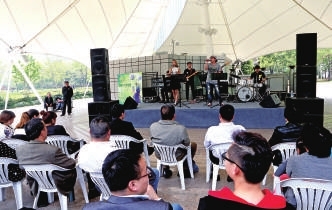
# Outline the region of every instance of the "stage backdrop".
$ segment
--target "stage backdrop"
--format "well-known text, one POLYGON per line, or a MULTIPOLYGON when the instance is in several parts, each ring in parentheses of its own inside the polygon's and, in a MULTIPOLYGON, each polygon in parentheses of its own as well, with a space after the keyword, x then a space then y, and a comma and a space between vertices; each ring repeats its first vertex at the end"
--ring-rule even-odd
POLYGON ((128 96, 132 97, 137 103, 141 103, 142 99, 141 91, 142 89, 142 72, 138 72, 136 73, 130 73, 118 74, 118 87, 119 95, 118 99, 120 104, 124 104, 125 101, 128 96))

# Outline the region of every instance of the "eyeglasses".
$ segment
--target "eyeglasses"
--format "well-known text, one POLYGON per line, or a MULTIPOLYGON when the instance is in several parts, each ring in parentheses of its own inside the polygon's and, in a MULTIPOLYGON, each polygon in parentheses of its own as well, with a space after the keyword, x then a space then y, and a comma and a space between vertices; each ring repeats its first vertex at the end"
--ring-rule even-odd
POLYGON ((147 170, 145 171, 147 171, 145 175, 140 176, 137 178, 136 179, 138 180, 147 176, 148 176, 149 180, 152 176, 152 174, 149 168, 147 168, 147 170))
POLYGON ((241 167, 235 162, 227 157, 226 158, 226 153, 228 152, 224 152, 221 156, 223 160, 228 160, 226 161, 230 162, 234 164, 243 171, 245 171, 241 168, 243 167, 241 167))

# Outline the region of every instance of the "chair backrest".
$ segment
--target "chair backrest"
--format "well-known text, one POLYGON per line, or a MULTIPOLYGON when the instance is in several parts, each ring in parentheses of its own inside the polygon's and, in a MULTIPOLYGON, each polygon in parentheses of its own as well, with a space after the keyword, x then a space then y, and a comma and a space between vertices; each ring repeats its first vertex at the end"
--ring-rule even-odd
POLYGON ((163 162, 169 163, 173 163, 178 162, 176 158, 176 152, 178 148, 188 149, 187 148, 187 147, 182 144, 177 145, 173 146, 170 146, 153 143, 153 145, 155 149, 160 155, 160 160, 163 162))
POLYGON ((67 146, 67 142, 73 139, 69 136, 63 135, 50 135, 52 136, 47 136, 47 139, 44 141, 47 143, 55 146, 60 148, 65 155, 70 156, 67 146))
POLYGON ((110 137, 110 141, 114 141, 117 147, 121 149, 127 149, 131 148, 129 146, 130 142, 133 142, 138 143, 146 141, 145 139, 141 140, 138 140, 130 136, 124 135, 111 135, 110 137))
POLYGON ((10 147, 16 150, 17 147, 21 145, 23 145, 29 142, 23 140, 10 138, 11 139, 5 139, 1 141, 4 143, 5 143, 10 147))
POLYGON ((101 195, 104 199, 108 199, 111 195, 111 192, 103 176, 102 172, 90 172, 90 176, 92 181, 96 184, 101 191, 101 195))
POLYGON ((224 168, 223 158, 222 160, 221 156, 224 152, 228 152, 227 151, 232 144, 232 142, 228 142, 226 143, 222 143, 213 145, 208 148, 210 151, 214 151, 216 155, 217 154, 218 154, 220 155, 215 157, 218 158, 219 158, 219 166, 220 168, 224 168))
POLYGON ((11 183, 11 182, 8 178, 8 165, 11 164, 18 164, 18 161, 14 159, 10 158, 0 157, 0 185, 3 185, 11 183))
POLYGON ((53 170, 60 171, 66 171, 71 169, 67 169, 51 164, 42 164, 40 165, 21 165, 25 170, 27 174, 28 175, 33 178, 38 182, 39 187, 41 191, 49 192, 53 192, 57 190, 52 174, 53 170))
POLYGON ((293 190, 297 204, 297 210, 304 209, 314 209, 327 210, 331 209, 332 205, 332 181, 330 180, 315 179, 307 178, 293 178, 285 180, 280 182, 280 187, 289 187, 293 190))
POLYGON ((275 145, 271 147, 272 151, 277 150, 279 150, 281 153, 282 157, 282 161, 284 161, 288 159, 290 157, 294 155, 296 155, 296 143, 294 142, 286 142, 284 143, 280 143, 275 145))

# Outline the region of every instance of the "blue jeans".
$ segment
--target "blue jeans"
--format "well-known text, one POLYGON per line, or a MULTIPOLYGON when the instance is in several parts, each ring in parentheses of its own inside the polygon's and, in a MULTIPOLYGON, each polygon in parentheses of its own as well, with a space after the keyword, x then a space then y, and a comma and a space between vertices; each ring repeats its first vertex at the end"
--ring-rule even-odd
POLYGON ((152 186, 156 193, 157 191, 157 190, 159 182, 160 177, 159 170, 155 168, 151 168, 153 172, 154 172, 156 176, 153 182, 149 182, 151 186, 152 186))
POLYGON ((183 210, 183 209, 179 204, 175 203, 171 203, 173 210, 183 210))
POLYGON ((220 103, 220 97, 218 84, 213 83, 209 82, 206 82, 206 88, 208 96, 208 102, 211 103, 212 103, 213 99, 213 94, 212 96, 211 89, 213 88, 215 89, 215 93, 218 97, 220 103))

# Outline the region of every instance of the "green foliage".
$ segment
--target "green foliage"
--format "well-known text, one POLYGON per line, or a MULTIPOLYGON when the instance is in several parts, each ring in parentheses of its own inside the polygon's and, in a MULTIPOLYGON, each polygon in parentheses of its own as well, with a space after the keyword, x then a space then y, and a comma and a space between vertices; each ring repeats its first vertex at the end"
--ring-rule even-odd
POLYGON ((19 68, 23 70, 32 83, 33 83, 40 79, 39 78, 40 74, 41 66, 32 56, 28 55, 22 55, 22 57, 26 63, 24 63, 20 61, 18 61, 18 65, 20 66, 14 65, 12 67, 12 71, 13 79, 17 89, 20 87, 27 88, 27 84, 25 79, 21 72, 20 72, 19 68))

